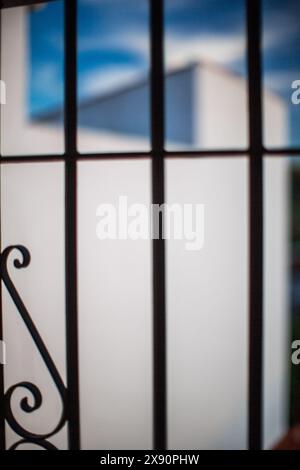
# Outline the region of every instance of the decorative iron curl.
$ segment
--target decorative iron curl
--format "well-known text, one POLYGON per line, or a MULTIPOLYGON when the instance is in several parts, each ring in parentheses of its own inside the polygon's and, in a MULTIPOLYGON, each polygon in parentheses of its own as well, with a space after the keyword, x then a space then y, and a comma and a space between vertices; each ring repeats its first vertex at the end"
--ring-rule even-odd
POLYGON ((7 247, 2 253, 0 265, 1 271, 1 277, 8 291, 36 346, 53 380, 62 400, 62 412, 58 423, 54 429, 49 432, 41 434, 33 433, 22 426, 15 417, 11 407, 11 403, 12 397, 16 389, 22 388, 31 394, 34 404, 30 404, 26 395, 20 400, 20 406, 21 410, 27 413, 31 413, 37 410, 41 407, 43 401, 41 393, 37 386, 30 382, 21 382, 12 386, 6 391, 4 399, 5 407, 5 418, 10 426, 22 439, 13 445, 10 449, 13 450, 23 443, 30 443, 35 444, 45 449, 56 449, 53 445, 46 440, 56 434, 64 425, 66 421, 66 395, 67 391, 63 381, 48 351, 46 346, 33 322, 29 313, 25 306, 12 281, 8 272, 8 260, 10 253, 14 250, 20 251, 22 259, 15 258, 13 263, 16 269, 20 269, 28 267, 30 263, 30 253, 23 245, 16 245, 7 247))
POLYGON ((12 445, 8 450, 16 450, 20 445, 27 444, 33 444, 46 450, 59 450, 53 444, 48 441, 42 439, 40 440, 35 440, 21 439, 21 440, 12 445))

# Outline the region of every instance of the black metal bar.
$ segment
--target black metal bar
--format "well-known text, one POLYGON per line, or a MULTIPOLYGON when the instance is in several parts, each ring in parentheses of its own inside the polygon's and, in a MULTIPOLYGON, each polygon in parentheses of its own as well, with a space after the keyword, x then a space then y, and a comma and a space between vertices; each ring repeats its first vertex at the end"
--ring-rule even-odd
POLYGON ((80 448, 79 397, 78 345, 77 265, 77 164, 74 155, 76 151, 77 117, 77 2, 73 0, 65 0, 65 145, 67 158, 65 164, 65 227, 66 289, 66 338, 67 360, 67 379, 68 389, 67 412, 69 423, 69 450, 75 450, 80 448))
MULTIPOLYGON (((249 155, 251 151, 250 149, 242 150, 234 149, 224 150, 213 149, 211 150, 185 150, 164 151, 164 156, 169 159, 176 158, 229 158, 244 157, 249 155)), ((149 159, 154 153, 142 151, 140 152, 128 152, 96 153, 73 153, 73 159, 79 161, 119 159, 141 159, 145 158, 149 159)), ((14 155, 10 156, 3 156, 0 160, 0 164, 43 162, 60 162, 65 161, 68 157, 65 155, 32 155, 28 156, 20 155, 14 155)), ((287 158, 285 157, 294 158, 300 157, 300 148, 285 148, 271 149, 263 148, 262 153, 269 156, 287 158)))
POLYGON ((24 164, 25 163, 41 163, 46 162, 44 163, 53 162, 61 162, 66 160, 63 156, 42 156, 38 155, 34 156, 16 156, 18 155, 10 157, 5 156, 0 158, 0 164, 13 164, 20 163, 24 164))
MULTIPOLYGON (((5 408, 4 401, 5 403, 4 384, 4 365, 0 362, 0 451, 5 449, 5 408)), ((2 300, 2 282, 0 285, 0 340, 4 339, 3 335, 3 331, 2 300)), ((2 250, 2 243, 1 241, 2 231, 1 229, 0 238, 0 253, 2 250)), ((1 215, 1 209, 0 212, 1 215)), ((0 176, 1 178, 1 173, 0 176)))
POLYGON ((262 123, 261 72, 261 0, 247 0, 247 41, 248 49, 247 53, 249 81, 248 79, 249 111, 250 165, 249 183, 250 197, 250 285, 249 298, 250 302, 249 323, 249 426, 248 430, 249 448, 254 450, 262 448, 263 410, 263 156, 262 123))
MULTIPOLYGON (((5 450, 6 446, 5 437, 5 410, 4 377, 4 365, 0 363, 0 451, 5 450)), ((0 280, 0 340, 4 340, 3 331, 3 318, 2 295, 2 283, 0 280)), ((1 66, 2 44, 2 19, 0 15, 0 80, 1 78, 1 66)), ((2 210, 1 201, 1 193, 0 195, 0 254, 2 251, 2 225, 1 208, 2 210)), ((0 189, 2 184, 1 177, 1 165, 0 168, 0 189)), ((0 124, 1 122, 1 104, 0 106, 0 124)), ((0 145, 1 143, 1 127, 0 129, 0 145)), ((0 148, 0 162, 1 160, 1 146, 0 148)))
MULTIPOLYGON (((5 440, 5 408, 4 401, 5 403, 4 384, 4 366, 1 362, 0 365, 0 451, 6 450, 5 449, 5 445, 6 447, 5 440)), ((0 340, 3 340, 3 328, 2 305, 2 284, 1 282, 0 289, 0 340)))
MULTIPOLYGON (((167 446, 167 418, 166 365, 166 311, 165 288, 165 246, 162 234, 162 221, 160 219, 159 238, 153 240, 153 356, 153 391, 154 395, 153 400, 154 405, 153 414, 153 443, 155 449, 164 450, 167 446)), ((163 54, 163 0, 150 1, 151 51, 151 133, 152 155, 152 204, 164 204, 164 77, 163 54)))
POLYGON ((276 157, 277 156, 283 157, 287 156, 292 157, 299 157, 300 155, 300 148, 286 148, 282 147, 284 148, 264 148, 263 150, 264 154, 276 157))
MULTIPOLYGON (((206 158, 239 157, 248 155, 249 151, 245 150, 205 150, 185 151, 163 151, 166 158, 206 158)), ((83 153, 74 153, 73 158, 78 161, 91 160, 125 159, 140 159, 145 158, 149 159, 153 154, 152 150, 148 152, 143 151, 139 152, 127 152, 83 153)), ((0 163, 13 163, 40 162, 47 161, 45 162, 65 161, 68 157, 65 155, 30 155, 26 156, 22 155, 3 156, 0 163)))
POLYGON ((42 4, 42 3, 46 4, 53 1, 58 1, 56 0, 2 0, 1 3, 1 8, 5 9, 10 8, 26 6, 33 6, 37 4, 42 4))
MULTIPOLYGON (((236 149, 228 150, 217 149, 207 150, 200 150, 172 150, 174 151, 163 150, 164 158, 201 158, 230 157, 235 157, 246 156, 249 154, 249 150, 240 150, 236 149)), ((116 153, 90 153, 86 154, 82 153, 78 154, 77 159, 80 160, 89 160, 123 158, 149 158, 158 152, 154 150, 149 152, 141 151, 142 152, 116 153)))
MULTIPOLYGON (((0 451, 4 451, 6 447, 5 438, 5 404, 4 381, 4 365, 0 362, 0 451)), ((4 340, 3 331, 3 319, 2 296, 2 282, 0 282, 0 340, 4 340)), ((0 221, 0 253, 2 250, 2 231, 1 227, 2 225, 0 221)), ((1 213, 1 206, 0 209, 0 220, 2 222, 1 213)), ((0 179, 1 177, 1 166, 0 168, 0 179)), ((1 34, 1 27, 0 29, 0 36, 1 34)), ((1 188, 1 181, 0 186, 1 188)))

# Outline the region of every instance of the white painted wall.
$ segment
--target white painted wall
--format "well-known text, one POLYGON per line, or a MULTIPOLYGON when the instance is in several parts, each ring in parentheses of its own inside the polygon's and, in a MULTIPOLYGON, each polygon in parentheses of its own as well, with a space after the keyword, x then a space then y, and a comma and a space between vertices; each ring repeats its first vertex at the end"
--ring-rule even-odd
POLYGON ((194 104, 195 108, 194 113, 194 141, 195 145, 205 149, 220 148, 247 148, 248 136, 248 130, 247 89, 247 83, 243 78, 230 73, 223 68, 209 64, 198 65, 195 71, 195 97, 194 104))

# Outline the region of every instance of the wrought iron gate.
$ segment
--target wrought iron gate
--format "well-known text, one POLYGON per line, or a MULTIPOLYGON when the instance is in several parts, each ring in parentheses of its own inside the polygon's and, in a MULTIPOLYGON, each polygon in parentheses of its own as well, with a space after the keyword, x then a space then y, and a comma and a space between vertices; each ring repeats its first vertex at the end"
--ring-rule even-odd
MULTIPOLYGON (((30 262, 30 254, 27 248, 19 245, 3 247, 1 258, 1 277, 54 382, 62 402, 62 415, 58 417, 56 427, 46 434, 37 435, 22 427, 15 418, 11 403, 12 396, 17 387, 26 390, 33 397, 33 405, 25 397, 18 404, 24 412, 33 413, 42 406, 42 395, 37 385, 26 381, 14 385, 4 392, 3 369, 1 365, 0 382, 1 411, 0 418, 0 448, 5 450, 5 421, 21 438, 12 448, 16 448, 22 443, 32 443, 47 449, 55 448, 48 438, 56 434, 67 422, 69 449, 80 449, 79 395, 78 388, 78 332, 77 309, 77 181, 77 162, 81 160, 92 160, 141 157, 152 157, 152 202, 158 204, 164 203, 164 159, 189 155, 195 158, 236 157, 245 156, 249 157, 250 245, 249 328, 249 418, 248 432, 250 449, 262 448, 262 437, 263 331, 263 155, 279 155, 290 156, 300 154, 300 149, 280 149, 272 150, 264 148, 262 134, 261 63, 260 49, 261 43, 261 0, 247 0, 247 38, 249 122, 250 147, 244 150, 165 151, 164 146, 164 78, 163 51, 164 27, 163 22, 164 0, 150 0, 151 64, 151 152, 95 154, 78 154, 77 146, 77 1, 65 0, 65 155, 1 157, 1 162, 6 164, 24 162, 63 161, 65 169, 65 262, 67 381, 63 381, 41 337, 8 272, 7 261, 18 252, 23 260, 15 259, 14 264, 15 269, 26 269, 30 262)), ((153 445, 156 450, 167 448, 166 340, 165 248, 164 239, 153 240, 153 296, 154 300, 153 315, 153 445)), ((41 3, 42 0, 2 0, 1 8, 41 3)), ((0 326, 0 336, 2 337, 2 320, 0 326)))

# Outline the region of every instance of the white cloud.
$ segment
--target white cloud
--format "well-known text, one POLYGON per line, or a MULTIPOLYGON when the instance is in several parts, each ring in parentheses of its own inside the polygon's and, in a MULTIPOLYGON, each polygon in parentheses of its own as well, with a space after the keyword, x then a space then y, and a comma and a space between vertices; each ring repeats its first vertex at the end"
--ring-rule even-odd
POLYGON ((81 79, 79 84, 80 90, 80 94, 85 97, 94 96, 105 92, 109 92, 115 90, 116 88, 125 86, 130 84, 141 76, 139 72, 133 67, 124 67, 116 65, 110 67, 106 67, 105 70, 94 70, 86 73, 81 79))
POLYGON ((180 66, 189 62, 202 61, 207 61, 225 64, 230 63, 243 57, 245 53, 245 38, 241 35, 224 36, 208 35, 188 38, 190 37, 173 35, 169 35, 166 42, 166 61, 169 67, 180 66))
MULTIPOLYGON (((211 62, 215 62, 223 64, 230 63, 241 58, 245 55, 246 47, 245 38, 242 34, 238 35, 201 35, 195 36, 173 34, 167 34, 165 45, 165 57, 167 65, 172 67, 181 66, 191 62, 206 60, 211 62)), ((121 34, 114 38, 115 44, 119 44, 124 49, 137 53, 145 58, 145 61, 149 61, 149 53, 150 39, 148 35, 140 32, 131 33, 125 34, 121 34)))

